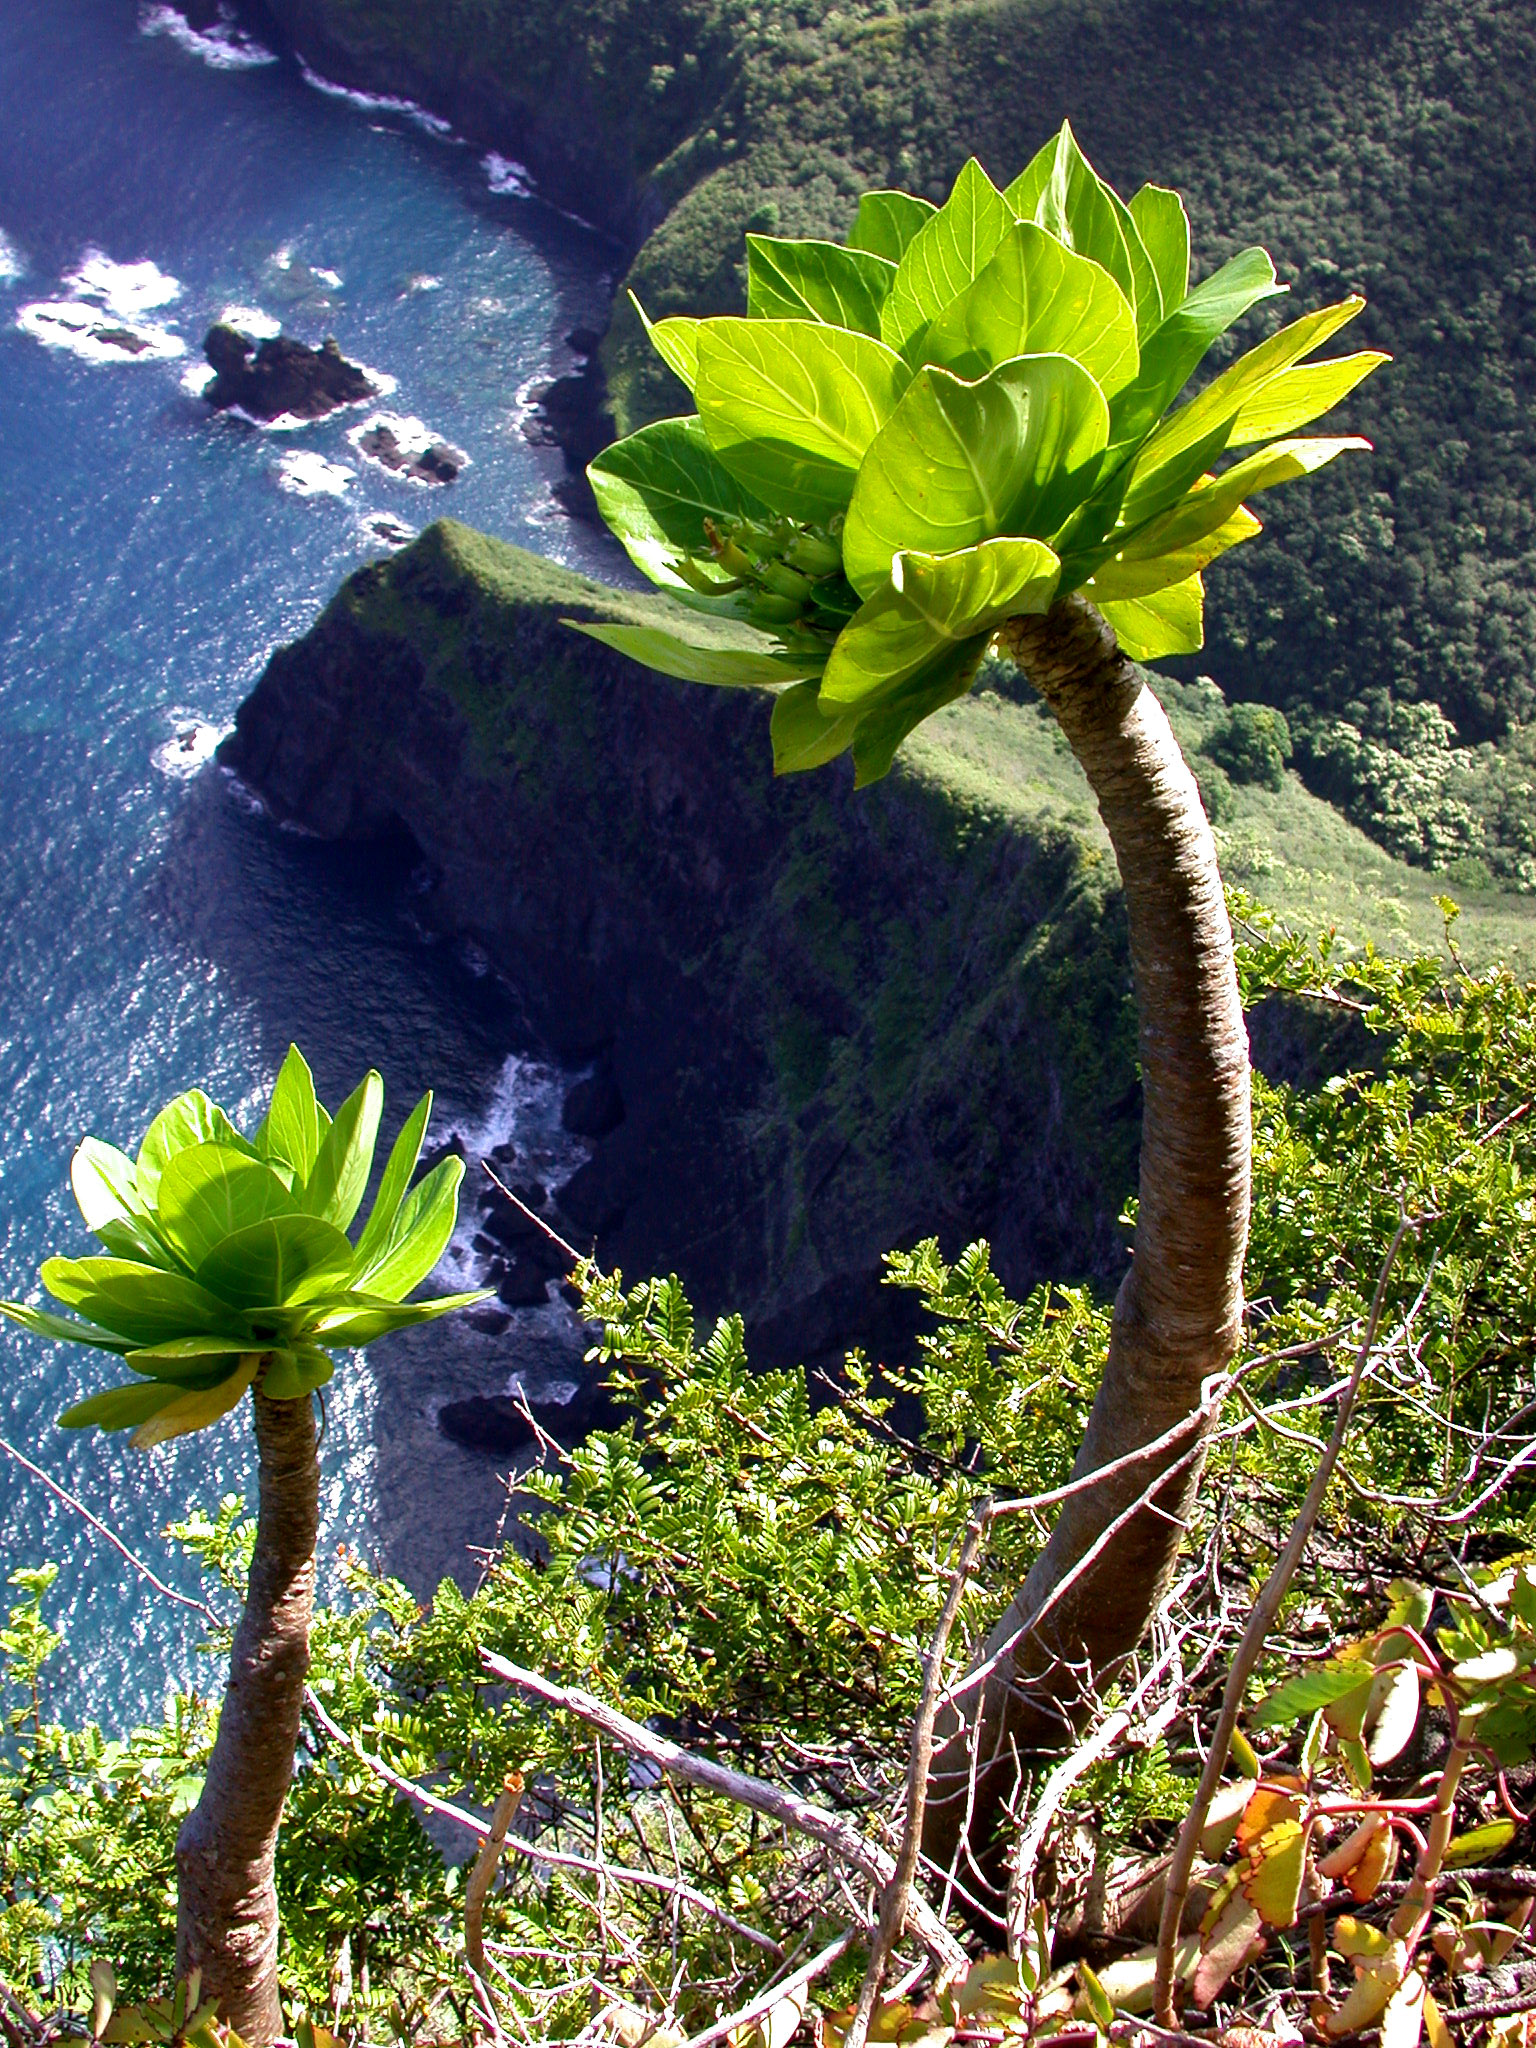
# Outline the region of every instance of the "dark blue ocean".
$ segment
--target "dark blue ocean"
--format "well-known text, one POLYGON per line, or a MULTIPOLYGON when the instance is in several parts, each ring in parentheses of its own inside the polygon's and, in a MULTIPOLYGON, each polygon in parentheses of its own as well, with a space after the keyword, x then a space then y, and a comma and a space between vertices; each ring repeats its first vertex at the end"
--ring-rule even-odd
MULTIPOLYGON (((389 1129, 426 1084, 439 1090, 438 1129, 485 1145, 513 1136, 549 1181, 575 1163, 557 1124, 562 1083, 521 1029, 516 998, 475 960, 434 945, 412 925, 410 856, 344 853, 277 830, 207 757, 275 645, 304 631, 345 574, 443 511, 587 569, 610 565, 602 542, 564 518, 551 494, 561 460, 524 436, 528 385, 571 366, 563 335, 597 316, 611 254, 595 235, 530 198, 516 166, 483 159, 408 110, 356 104, 249 45, 193 37, 173 11, 125 0, 4 0, 0 34, 0 1293, 30 1295, 42 1256, 90 1248, 67 1190, 68 1157, 86 1131, 131 1148, 161 1101, 195 1083, 245 1114, 255 1112, 291 1037, 305 1048, 328 1100, 346 1092, 369 1062, 384 1071, 389 1129), (373 468, 348 440, 370 409, 282 433, 211 415, 195 394, 202 333, 229 308, 254 332, 282 326, 311 343, 335 333, 345 353, 394 381, 380 409, 462 448, 470 463, 453 485, 430 491, 373 468)), ((417 1335, 339 1369, 326 1417, 326 1552, 345 1541, 424 1587, 494 1533, 501 1497, 494 1467, 446 1444, 432 1424, 443 1398, 560 1370, 576 1337, 560 1304, 525 1313, 504 1336, 417 1335)), ((184 1627, 71 1512, 0 1455, 0 1565, 63 1567, 48 1614, 68 1637, 51 1670, 50 1704, 122 1727, 193 1667, 184 1627)), ((52 1417, 112 1371, 92 1354, 44 1344, 0 1329, 0 1429, 180 1584, 193 1574, 161 1537, 166 1522, 248 1483, 248 1417, 144 1457, 117 1438, 59 1433, 52 1417)))

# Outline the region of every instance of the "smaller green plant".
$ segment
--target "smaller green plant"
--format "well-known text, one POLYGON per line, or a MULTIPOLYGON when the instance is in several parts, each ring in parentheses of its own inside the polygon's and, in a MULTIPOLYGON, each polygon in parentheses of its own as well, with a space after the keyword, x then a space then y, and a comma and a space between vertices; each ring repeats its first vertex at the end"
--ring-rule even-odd
POLYGON ((332 1118, 317 1101, 309 1068, 296 1047, 289 1048, 264 1120, 249 1140, 200 1089, 167 1104, 149 1127, 135 1159, 94 1137, 83 1139, 72 1161, 71 1182, 85 1224, 105 1248, 105 1256, 48 1259, 40 1269, 43 1286, 75 1318, 1 1299, 0 1312, 38 1335, 85 1345, 117 1356, 137 1377, 69 1407, 58 1419, 67 1428, 131 1429, 140 1449, 203 1428, 234 1408, 254 1381, 275 1402, 303 1399, 332 1378, 331 1348, 361 1346, 480 1298, 466 1293, 408 1304, 404 1299, 436 1265, 452 1232, 464 1162, 449 1157, 411 1188, 431 1105, 430 1093, 413 1110, 391 1152, 371 1214, 355 1245, 346 1237, 367 1187, 383 1103, 383 1080, 372 1070, 332 1118))

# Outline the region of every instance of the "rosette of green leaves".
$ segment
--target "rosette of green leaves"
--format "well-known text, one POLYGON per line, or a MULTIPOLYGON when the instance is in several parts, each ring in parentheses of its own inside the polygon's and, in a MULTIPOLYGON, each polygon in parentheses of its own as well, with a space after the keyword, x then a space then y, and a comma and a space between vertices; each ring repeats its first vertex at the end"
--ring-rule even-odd
POLYGON ((1354 295, 1285 326, 1176 406, 1210 348, 1250 309, 1284 290, 1264 249, 1247 248, 1191 290, 1189 222, 1178 194, 1149 184, 1126 203, 1092 170, 1067 125, 1003 191, 971 160, 941 208, 901 191, 866 192, 847 244, 748 236, 748 315, 646 322, 654 346, 694 396, 697 414, 653 423, 609 448, 588 469, 601 512, 638 567, 678 603, 665 625, 571 624, 673 677, 772 688, 775 769, 809 769, 852 748, 860 784, 884 775, 901 740, 926 716, 967 688, 1000 623, 1079 590, 1098 606, 1134 659, 1196 651, 1203 642, 1203 569, 1261 529, 1246 500, 1316 470, 1363 439, 1297 436, 1387 358, 1376 351, 1307 361, 1364 306, 1354 295))
POLYGON ((382 1078, 372 1070, 332 1117, 317 1100, 309 1068, 296 1047, 289 1048, 260 1127, 247 1139, 224 1110, 196 1089, 169 1103, 152 1122, 134 1159, 93 1137, 84 1139, 72 1159, 71 1184, 85 1224, 104 1247, 104 1256, 47 1259, 41 1283, 70 1316, 0 1300, 0 1312, 36 1334, 115 1353, 136 1377, 65 1410, 63 1427, 132 1428, 139 1448, 200 1429, 234 1408, 253 1381, 272 1400, 303 1399, 333 1376, 332 1349, 359 1346, 484 1298, 475 1292, 407 1302, 442 1256, 454 1226, 463 1161, 450 1156, 412 1185, 431 1108, 430 1093, 415 1107, 389 1154, 371 1212, 355 1243, 348 1236, 369 1182, 383 1102, 382 1078))

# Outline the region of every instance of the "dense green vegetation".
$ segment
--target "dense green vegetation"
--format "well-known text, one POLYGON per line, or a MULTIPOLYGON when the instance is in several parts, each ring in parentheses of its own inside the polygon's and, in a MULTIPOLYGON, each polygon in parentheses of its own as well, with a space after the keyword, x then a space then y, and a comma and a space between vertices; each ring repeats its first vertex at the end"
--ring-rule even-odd
MULTIPOLYGON (((484 1908, 491 1995, 541 2039, 567 2038, 612 1998, 695 2028, 773 1965, 738 1929, 809 1950, 848 1919, 815 1848, 714 1795, 663 1788, 574 1721, 488 1686, 477 1657, 484 1646, 675 1730, 693 1748, 797 1788, 872 1832, 900 1774, 925 1651, 960 1530, 989 1486, 1048 1487, 1068 1470, 1104 1345, 1107 1310, 1086 1293, 1052 1287, 1011 1302, 978 1246, 948 1264, 931 1244, 891 1260, 890 1281, 924 1301, 929 1333, 915 1357, 851 1362, 839 1402, 799 1372, 752 1373, 735 1320, 698 1332, 678 1284, 583 1274, 594 1335, 637 1415, 522 1480, 538 1540, 493 1553, 472 1596, 445 1583, 428 1611, 349 1557, 349 1597, 317 1618, 312 1707, 278 1870, 289 2008, 355 2037, 462 2041, 481 2028, 464 1970, 464 1834, 446 1862, 377 1766, 486 1805, 514 1767, 531 1788, 518 1824, 525 1842, 484 1908), (680 1906, 615 1874, 645 1868, 686 1878, 695 1900, 680 1906), (597 1809, 609 1877, 593 1875, 597 1809)), ((1466 975, 1444 957, 1395 961, 1296 944, 1238 903, 1248 1002, 1299 989, 1356 1035, 1345 1073, 1318 1091, 1259 1083, 1255 1104, 1256 1198, 1244 1375, 1224 1408, 1178 1613, 1212 1655, 1153 1745, 1115 1747, 1070 1790, 1068 1818, 1091 1817, 1110 1855, 1146 1856, 1187 1806, 1196 1757, 1188 1715, 1208 1703, 1232 1643, 1223 1590, 1263 1572, 1316 1465, 1319 1438, 1401 1214, 1427 1219, 1398 1249, 1380 1347, 1321 1527, 1253 1696, 1276 1670, 1380 1623, 1383 1582, 1407 1564, 1425 1584, 1464 1592, 1466 1536, 1489 1559, 1531 1543, 1529 1490, 1503 1469, 1527 1441, 1520 1411, 1536 1389, 1528 1177, 1536 1165, 1536 992, 1503 974, 1466 975), (1457 1517, 1490 1487, 1469 1528, 1457 1517)), ((36 2001, 85 2000, 89 1959, 110 1953, 126 1996, 163 1987, 170 1947, 174 1831, 196 1794, 212 1731, 205 1701, 174 1696, 162 1724, 119 1739, 56 1725, 46 1707, 60 1589, 38 1559, 17 1570, 4 1639, 10 1738, 0 1770, 0 1977, 36 2001)), ((213 1617, 234 1604, 253 1532, 229 1500, 171 1532, 205 1562, 213 1617)), ((999 1521, 962 1607, 962 1630, 983 1628, 1042 1532, 1040 1516, 999 1521)), ((861 1965, 855 1947, 817 1993, 829 2004, 853 1996, 861 1965)), ((1519 1847, 1514 1827, 1500 1822, 1480 1840, 1484 1860, 1519 1847)), ((204 1619, 215 1656, 229 1637, 204 1619)))

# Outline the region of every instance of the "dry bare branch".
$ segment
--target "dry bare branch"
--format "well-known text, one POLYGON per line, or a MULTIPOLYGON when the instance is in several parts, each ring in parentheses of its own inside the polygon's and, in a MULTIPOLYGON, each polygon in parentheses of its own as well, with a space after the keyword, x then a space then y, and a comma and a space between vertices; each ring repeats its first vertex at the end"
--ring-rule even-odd
MULTIPOLYGON (((481 1662, 494 1677, 588 1722, 628 1751, 654 1763, 669 1776, 765 1814, 817 1842, 883 1888, 891 1882, 897 1864, 889 1852, 867 1840, 844 1819, 784 1789, 692 1753, 651 1730, 581 1688, 562 1686, 482 1649, 481 1662)), ((915 1932, 943 1970, 965 1969, 965 1951, 918 1893, 912 1893, 910 1918, 915 1932)))

